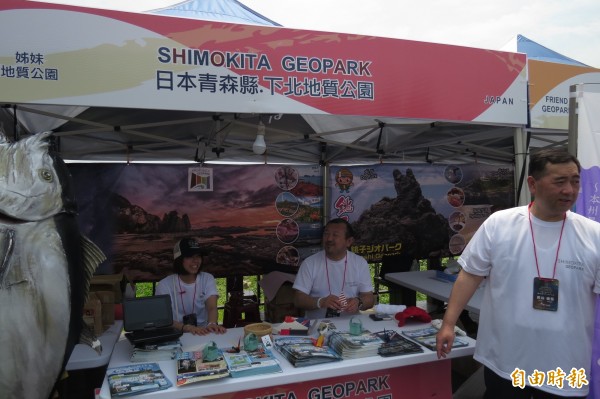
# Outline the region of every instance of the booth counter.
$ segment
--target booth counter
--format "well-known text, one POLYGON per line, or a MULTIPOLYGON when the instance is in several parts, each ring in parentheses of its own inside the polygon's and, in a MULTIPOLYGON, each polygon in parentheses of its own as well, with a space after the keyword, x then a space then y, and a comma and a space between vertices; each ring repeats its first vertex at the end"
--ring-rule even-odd
MULTIPOLYGON (((470 344, 465 347, 455 348, 446 360, 438 360, 435 352, 424 348, 422 353, 389 357, 373 356, 307 367, 295 368, 275 350, 273 350, 284 372, 237 378, 230 377, 178 387, 174 386, 166 390, 143 394, 138 397, 179 399, 188 398, 197 398, 240 399, 262 397, 271 397, 275 399, 341 399, 349 396, 355 399, 436 397, 440 399, 452 397, 451 374, 451 358, 470 356, 474 353, 475 341, 467 337, 462 337, 470 344)), ((202 347, 206 342, 213 341, 221 348, 236 346, 244 333, 243 328, 232 328, 223 335, 196 336, 186 333, 181 338, 184 350, 196 350, 202 347)), ((398 327, 395 320, 374 321, 364 314, 360 316, 364 328, 374 332, 393 329, 397 331, 422 328, 430 324, 408 321, 404 327, 398 327)), ((133 347, 122 335, 115 347, 108 368, 131 365, 130 358, 133 347)), ((157 362, 165 374, 174 385, 176 381, 175 360, 157 362)), ((349 318, 333 319, 338 330, 348 330, 349 318)), ((103 399, 111 399, 108 383, 105 377, 99 397, 103 399)))

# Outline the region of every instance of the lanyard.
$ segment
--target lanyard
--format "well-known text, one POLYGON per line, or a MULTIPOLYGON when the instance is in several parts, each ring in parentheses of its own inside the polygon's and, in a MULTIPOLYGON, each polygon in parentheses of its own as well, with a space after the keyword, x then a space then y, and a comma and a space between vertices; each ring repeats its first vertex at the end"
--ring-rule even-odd
MULTIPOLYGON (((540 273, 535 242, 533 228, 531 220, 531 214, 530 209, 533 203, 531 202, 528 207, 528 215, 530 227, 534 250, 534 254, 535 258, 538 277, 542 280, 540 273)), ((552 279, 554 279, 555 275, 558 258, 559 251, 561 243, 562 237, 563 232, 566 219, 566 213, 565 213, 560 233, 559 239, 554 265, 552 279)))
MULTIPOLYGON (((179 290, 179 292, 181 300, 183 310, 183 314, 186 315, 188 314, 185 309, 185 305, 183 301, 183 295, 186 291, 183 290, 181 286, 181 280, 178 276, 179 290)), ((192 313, 194 313, 195 309, 196 290, 197 288, 197 275, 194 284, 194 294, 192 300, 192 313)))
MULTIPOLYGON (((346 254, 344 266, 344 270, 343 281, 341 289, 341 292, 342 294, 345 286, 345 281, 347 265, 347 251, 346 254)), ((325 254, 326 262, 327 281, 328 283, 329 293, 331 296, 331 291, 329 274, 328 269, 328 262, 327 257, 325 254)))

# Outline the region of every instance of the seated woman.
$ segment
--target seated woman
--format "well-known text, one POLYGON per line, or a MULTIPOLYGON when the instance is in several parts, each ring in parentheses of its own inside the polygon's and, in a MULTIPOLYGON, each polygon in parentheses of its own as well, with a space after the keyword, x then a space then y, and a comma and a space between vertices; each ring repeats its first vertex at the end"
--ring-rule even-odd
POLYGON ((174 321, 174 327, 196 335, 205 335, 211 333, 221 334, 226 332, 226 328, 217 324, 218 317, 217 302, 218 294, 214 277, 208 273, 200 271, 203 261, 203 251, 197 241, 192 238, 183 238, 174 246, 174 258, 173 267, 175 274, 166 277, 157 283, 156 294, 170 294, 173 309, 174 321))

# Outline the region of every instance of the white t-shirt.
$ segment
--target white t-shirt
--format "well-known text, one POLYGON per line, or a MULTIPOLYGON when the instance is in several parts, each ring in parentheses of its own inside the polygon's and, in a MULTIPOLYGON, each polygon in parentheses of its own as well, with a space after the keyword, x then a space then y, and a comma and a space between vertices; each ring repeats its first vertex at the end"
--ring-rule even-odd
MULTIPOLYGON (((595 313, 596 294, 600 293, 600 224, 575 213, 568 212, 563 231, 554 278, 559 281, 557 312, 533 309, 533 281, 538 275, 527 205, 496 212, 485 221, 470 241, 458 261, 466 272, 476 275, 489 277, 484 289, 474 358, 505 379, 511 380, 511 373, 516 369, 523 370, 526 376, 531 376, 534 370, 545 373, 556 372, 559 367, 567 376, 573 368, 584 369, 589 382, 595 313)), ((540 277, 552 279, 559 240, 563 222, 544 222, 531 215, 540 277)), ((580 389, 570 387, 565 379, 563 387, 559 388, 546 383, 536 388, 561 396, 586 395, 590 385, 585 385, 580 389)))
MULTIPOLYGON (((326 258, 325 251, 321 251, 303 260, 294 282, 293 288, 316 298, 325 297, 331 294, 338 296, 343 292, 347 299, 358 297, 359 292, 373 292, 373 285, 368 264, 364 258, 349 251, 344 259, 334 261, 326 258)), ((325 318, 326 308, 318 309, 305 311, 305 317, 312 319, 325 318)))
POLYGON ((174 320, 181 322, 183 321, 183 316, 187 314, 195 313, 197 317, 197 326, 206 326, 208 317, 205 305, 206 300, 211 296, 218 296, 215 280, 210 273, 200 272, 196 277, 195 283, 187 284, 183 282, 179 279, 177 274, 170 275, 158 282, 155 292, 157 295, 162 294, 170 294, 174 320), (195 304, 193 300, 195 292, 195 304))

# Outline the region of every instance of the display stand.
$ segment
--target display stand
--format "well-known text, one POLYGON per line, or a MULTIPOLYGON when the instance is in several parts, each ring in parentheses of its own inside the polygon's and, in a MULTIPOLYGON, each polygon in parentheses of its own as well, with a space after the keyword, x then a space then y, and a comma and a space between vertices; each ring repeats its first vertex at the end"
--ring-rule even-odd
MULTIPOLYGON (((341 399, 347 396, 353 399, 362 399, 378 397, 433 397, 450 399, 452 395, 451 376, 451 365, 449 360, 438 360, 435 352, 425 349, 422 353, 390 357, 373 356, 357 359, 349 359, 333 364, 325 364, 299 368, 295 368, 276 351, 275 355, 280 361, 283 372, 249 377, 229 378, 170 388, 166 390, 151 393, 146 396, 156 399, 162 398, 177 399, 207 397, 212 398, 233 398, 264 397, 272 394, 282 398, 318 397, 317 392, 323 397, 329 396, 341 399)), ((200 348, 209 340, 213 340, 221 347, 230 347, 236 345, 243 336, 243 328, 235 328, 222 335, 196 336, 186 333, 181 338, 184 350, 192 350, 200 348)), ((410 321, 400 329, 394 320, 376 322, 364 314, 359 316, 364 328, 374 331, 422 328, 425 324, 410 321)), ((132 349, 131 343, 122 338, 117 342, 108 368, 130 364, 129 360, 132 349)), ((454 349, 448 358, 470 356, 474 353, 475 341, 467 337, 470 346, 454 349)), ((169 379, 175 381, 175 361, 160 361, 159 365, 169 379)), ((332 319, 340 330, 348 328, 349 318, 332 319)), ((100 398, 111 399, 106 378, 100 393, 100 398)))

